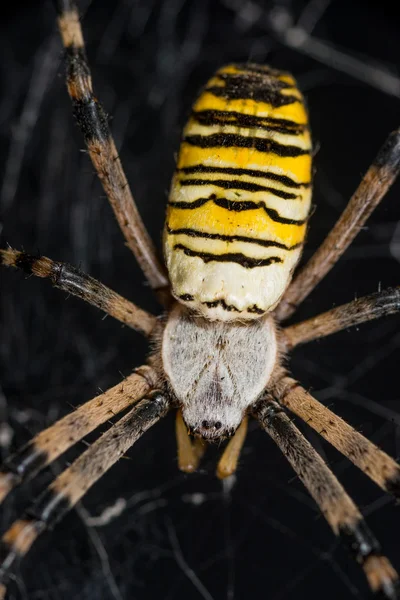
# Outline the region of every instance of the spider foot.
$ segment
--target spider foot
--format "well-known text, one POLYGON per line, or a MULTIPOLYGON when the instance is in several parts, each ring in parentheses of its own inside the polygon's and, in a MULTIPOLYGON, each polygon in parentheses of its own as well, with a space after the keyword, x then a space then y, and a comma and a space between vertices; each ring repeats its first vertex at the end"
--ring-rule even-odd
POLYGON ((365 561, 363 567, 370 586, 375 595, 375 597, 384 600, 398 600, 400 596, 400 590, 398 574, 392 566, 387 558, 383 556, 370 555, 365 561))

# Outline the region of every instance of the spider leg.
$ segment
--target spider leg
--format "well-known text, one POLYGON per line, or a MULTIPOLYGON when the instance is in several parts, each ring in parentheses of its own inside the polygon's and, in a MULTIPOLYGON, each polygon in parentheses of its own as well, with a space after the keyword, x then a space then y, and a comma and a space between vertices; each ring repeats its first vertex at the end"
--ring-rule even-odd
POLYGON ((358 509, 339 482, 320 456, 292 422, 277 402, 266 399, 259 403, 255 409, 254 414, 264 430, 269 434, 288 460, 301 481, 315 501, 335 534, 347 545, 357 561, 362 566, 370 587, 374 593, 380 593, 382 597, 392 600, 397 599, 398 576, 388 559, 381 554, 380 545, 370 531, 358 509))
POLYGON ((278 402, 299 417, 323 437, 340 452, 350 460, 372 480, 385 491, 390 493, 399 500, 400 496, 400 467, 397 462, 362 435, 342 419, 319 402, 311 395, 296 381, 292 377, 284 376, 274 385, 271 393, 278 402))
POLYGON ((219 479, 223 479, 228 477, 236 472, 237 467, 240 454, 241 451, 246 438, 248 425, 248 417, 246 416, 232 438, 228 443, 218 463, 216 474, 219 479))
POLYGON ((0 265, 18 268, 28 274, 50 279, 54 287, 58 288, 80 298, 89 303, 99 308, 112 317, 148 336, 153 330, 157 323, 157 318, 138 307, 95 279, 83 273, 67 263, 53 261, 45 256, 35 256, 11 249, 0 249, 0 265))
POLYGON ((181 410, 179 409, 176 415, 176 425, 175 427, 177 444, 178 464, 179 469, 184 472, 191 473, 196 471, 207 446, 203 440, 197 439, 193 442, 192 442, 183 419, 181 410))
POLYGON ((345 251, 390 187, 400 172, 400 129, 391 133, 368 170, 339 219, 318 250, 294 278, 275 312, 276 318, 281 321, 291 316, 299 305, 325 276, 345 251))
POLYGON ((9 457, 0 468, 0 503, 9 492, 23 482, 35 476, 39 471, 52 462, 86 435, 115 415, 119 413, 138 401, 156 387, 158 379, 154 371, 149 366, 142 366, 120 383, 98 396, 87 402, 49 427, 38 434, 17 452, 9 457))
POLYGON ((291 349, 300 344, 304 344, 316 339, 325 337, 329 335, 355 325, 395 313, 400 311, 400 287, 387 289, 353 301, 316 316, 312 318, 285 328, 282 331, 284 340, 287 350, 291 349))
POLYGON ((84 41, 77 8, 73 0, 55 0, 58 16, 58 24, 63 44, 66 50, 67 88, 72 101, 75 119, 83 135, 90 156, 129 247, 134 254, 152 288, 158 290, 168 287, 168 281, 163 268, 157 257, 155 248, 138 212, 109 128, 106 114, 93 93, 91 74, 86 55, 84 41))
POLYGON ((0 544, 0 555, 1 559, 0 574, 0 582, 3 586, 3 598, 5 591, 5 585, 16 561, 25 556, 38 536, 58 522, 86 493, 125 453, 137 440, 146 431, 168 412, 170 401, 159 392, 154 391, 149 397, 144 399, 105 433, 62 473, 53 482, 28 509, 23 517, 15 522, 4 535, 0 544))

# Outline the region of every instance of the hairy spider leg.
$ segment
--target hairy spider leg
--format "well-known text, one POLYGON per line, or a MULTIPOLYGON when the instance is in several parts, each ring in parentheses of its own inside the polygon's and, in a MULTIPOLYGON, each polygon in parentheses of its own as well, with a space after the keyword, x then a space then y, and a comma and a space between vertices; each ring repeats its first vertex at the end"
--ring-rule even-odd
POLYGON ((139 214, 110 131, 106 114, 93 92, 92 80, 87 58, 77 7, 72 0, 55 0, 58 16, 58 24, 63 44, 65 48, 67 89, 73 104, 73 112, 77 123, 83 135, 89 154, 129 247, 132 251, 152 288, 158 290, 168 287, 168 281, 164 268, 158 259, 155 248, 139 214))
POLYGON ((297 274, 288 288, 280 304, 275 312, 276 318, 281 321, 291 316, 300 304, 326 275, 346 250, 360 230, 370 215, 380 202, 389 189, 400 172, 400 128, 389 135, 339 219, 322 244, 313 256, 297 274))
POLYGON ((54 261, 47 257, 30 255, 24 252, 11 249, 0 249, 0 265, 18 268, 27 274, 50 279, 53 286, 80 298, 102 310, 107 314, 147 336, 151 334, 157 323, 157 318, 134 304, 95 279, 67 263, 54 261))
POLYGON ((323 437, 340 452, 351 461, 372 480, 385 491, 390 493, 396 498, 400 498, 400 467, 396 461, 358 432, 350 425, 315 399, 295 380, 288 376, 283 376, 273 387, 271 393, 280 404, 299 417, 323 437))
POLYGON ((10 491, 25 481, 34 477, 37 473, 56 459, 85 436, 109 419, 137 402, 157 386, 158 379, 154 371, 149 366, 142 366, 120 383, 84 404, 58 421, 53 425, 37 434, 33 439, 6 460, 0 468, 0 503, 10 491))
POLYGON ((400 311, 400 287, 389 288, 355 300, 351 302, 332 309, 309 319, 285 328, 282 331, 284 342, 288 350, 305 343, 318 339, 359 324, 396 313, 400 311))
POLYGON ((305 438, 284 412, 283 408, 277 402, 267 399, 260 402, 256 408, 254 414, 261 426, 271 437, 281 450, 304 485, 317 504, 334 533, 347 545, 358 563, 362 566, 370 587, 374 593, 379 593, 388 600, 393 600, 397 599, 398 575, 387 558, 381 554, 381 547, 367 526, 359 510, 317 452, 305 438))
POLYGON ((4 535, 0 543, 0 598, 5 598, 6 584, 16 562, 24 557, 38 537, 62 518, 86 493, 125 453, 148 429, 160 420, 169 411, 170 401, 158 391, 154 391, 145 398, 106 432, 63 472, 52 483, 27 510, 22 518, 16 520, 4 535))

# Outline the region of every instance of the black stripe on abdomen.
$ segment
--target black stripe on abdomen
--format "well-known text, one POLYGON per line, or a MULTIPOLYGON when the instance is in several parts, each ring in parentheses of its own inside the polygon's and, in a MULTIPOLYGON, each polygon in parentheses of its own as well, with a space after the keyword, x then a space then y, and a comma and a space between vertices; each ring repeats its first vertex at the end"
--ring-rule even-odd
POLYGON ((243 148, 252 148, 259 152, 272 153, 284 157, 295 157, 310 154, 310 150, 301 148, 297 146, 280 144, 279 142, 269 139, 231 134, 218 133, 210 135, 191 135, 184 137, 183 141, 193 146, 204 148, 224 147, 243 148))
MULTIPOLYGON (((239 309, 233 305, 228 305, 224 299, 217 299, 219 300, 200 302, 210 308, 215 308, 219 306, 223 308, 226 312, 233 312, 242 313, 244 312, 258 314, 260 315, 265 313, 265 311, 254 304, 253 306, 247 308, 243 311, 239 309)), ((185 302, 189 302, 195 300, 194 296, 187 294, 181 294, 178 298, 185 302)))
POLYGON ((182 186, 213 185, 225 189, 241 189, 252 192, 257 192, 262 191, 270 193, 280 198, 291 200, 301 199, 301 196, 281 190, 275 188, 238 180, 226 180, 188 179, 184 179, 179 182, 182 186))
POLYGON ((231 74, 227 73, 219 73, 215 76, 224 82, 224 86, 212 86, 205 88, 205 91, 210 93, 217 97, 222 97, 231 100, 252 100, 255 102, 264 102, 270 104, 274 107, 279 107, 301 101, 299 98, 293 95, 283 95, 281 90, 293 88, 293 86, 268 74, 252 73, 248 72, 231 74))
POLYGON ((193 111, 191 116, 193 120, 202 125, 207 126, 234 126, 242 128, 252 128, 280 133, 290 135, 300 135, 308 130, 308 126, 294 121, 269 117, 264 117, 246 114, 235 111, 209 110, 193 111))
POLYGON ((186 174, 207 173, 223 173, 229 175, 247 176, 252 177, 270 179, 279 182, 288 187, 298 188, 302 187, 307 188, 311 187, 311 182, 297 182, 288 176, 266 171, 250 169, 226 167, 218 167, 198 164, 187 167, 183 167, 176 170, 186 174))
POLYGON ((258 314, 260 315, 265 313, 265 310, 261 309, 256 305, 248 307, 243 311, 232 305, 228 305, 222 298, 218 300, 206 302, 201 302, 209 308, 215 308, 219 306, 224 310, 228 312, 233 312, 242 313, 244 312, 258 314))
POLYGON ((193 250, 181 244, 174 244, 174 250, 180 249, 188 256, 201 258, 205 263, 212 262, 231 262, 236 263, 245 268, 265 267, 275 263, 282 263, 283 261, 280 257, 276 256, 269 257, 265 259, 257 259, 249 257, 241 253, 231 253, 219 254, 207 253, 193 250))
POLYGON ((296 249, 302 246, 302 242, 289 246, 279 242, 271 240, 267 240, 243 236, 237 235, 227 235, 216 233, 210 233, 188 228, 172 229, 167 225, 167 232, 171 235, 186 235, 192 237, 199 237, 228 242, 238 242, 253 243, 265 247, 275 247, 289 251, 296 249))
POLYGON ((302 226, 307 222, 308 218, 296 220, 283 217, 274 209, 266 207, 263 201, 258 202, 250 201, 234 201, 224 198, 218 198, 213 194, 207 198, 200 198, 191 202, 168 202, 169 206, 179 209, 194 210, 202 206, 210 201, 221 207, 234 212, 239 212, 249 210, 256 210, 262 208, 273 221, 289 225, 302 226))

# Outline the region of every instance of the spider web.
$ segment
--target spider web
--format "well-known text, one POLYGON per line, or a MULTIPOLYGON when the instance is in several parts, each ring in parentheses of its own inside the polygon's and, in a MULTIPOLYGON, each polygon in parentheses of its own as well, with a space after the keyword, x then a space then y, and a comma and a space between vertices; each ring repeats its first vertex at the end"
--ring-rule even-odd
MULTIPOLYGON (((256 2, 239 0, 192 2, 185 0, 121 0, 111 3, 83 3, 84 27, 97 93, 112 117, 111 124, 142 217, 159 246, 167 192, 182 128, 197 90, 222 63, 252 59, 294 72, 307 98, 317 151, 314 200, 316 207, 308 237, 306 259, 327 234, 389 131, 399 125, 400 92, 398 16, 388 3, 330 0, 256 2)), ((341 549, 313 503, 272 442, 252 425, 236 478, 222 485, 213 475, 218 448, 209 450, 199 473, 187 477, 177 471, 172 415, 151 430, 55 529, 40 540, 22 566, 11 589, 14 600, 165 599, 233 599, 259 597, 261 590, 269 600, 310 598, 363 598, 367 586, 359 569, 341 549)), ((9 6, 2 22, 0 76, 1 195, 0 200, 1 243, 72 262, 148 310, 159 310, 123 240, 92 169, 73 121, 60 66, 61 49, 50 2, 9 6)), ((33 434, 92 396, 114 384, 146 358, 146 344, 139 336, 91 308, 50 288, 48 283, 0 271, 1 451, 3 457, 33 434)), ((290 362, 294 374, 324 402, 393 456, 400 456, 398 371, 400 338, 398 317, 391 317, 298 349, 290 362)), ((399 284, 400 238, 399 187, 397 183, 341 261, 300 309, 296 319, 305 318, 383 287, 399 284)), ((355 499, 394 565, 400 569, 397 535, 400 519, 393 502, 304 425, 300 426, 355 499)), ((26 485, 7 501, 0 516, 3 530, 45 484, 96 437, 91 435, 32 484, 26 485)))

